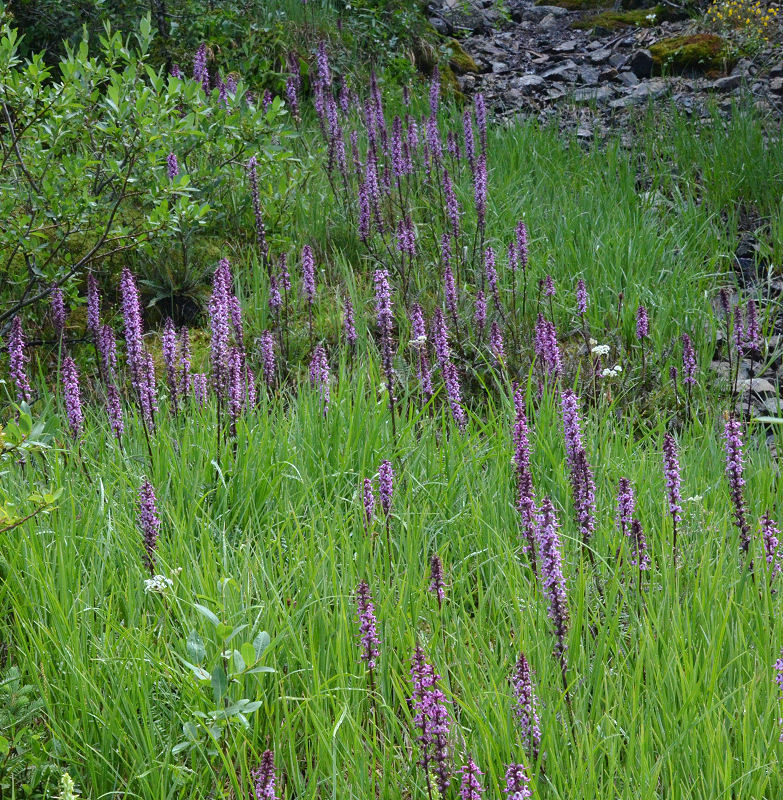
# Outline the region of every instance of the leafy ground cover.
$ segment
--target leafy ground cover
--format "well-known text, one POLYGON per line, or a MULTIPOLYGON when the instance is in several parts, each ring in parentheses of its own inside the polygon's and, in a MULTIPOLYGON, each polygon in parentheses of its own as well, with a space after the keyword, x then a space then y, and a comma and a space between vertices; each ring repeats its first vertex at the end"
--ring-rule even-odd
POLYGON ((750 219, 770 281, 780 270, 782 151, 752 110, 738 108, 731 121, 696 130, 684 117, 640 117, 630 149, 615 141, 592 150, 534 123, 494 126, 481 99, 459 106, 433 80, 402 87, 390 71, 353 86, 320 41, 288 70, 280 97, 257 100, 214 79, 200 49, 191 72, 148 82, 187 133, 223 145, 224 127, 249 135, 216 180, 199 148, 187 152, 179 128, 163 129, 143 180, 160 208, 205 192, 211 205, 191 235, 210 242, 193 256, 210 280, 189 294, 197 311, 183 320, 174 297, 154 288, 171 264, 134 250, 112 265, 46 275, 44 298, 8 316, 0 604, 7 713, 0 715, 0 785, 3 796, 68 796, 67 770, 84 797, 478 798, 485 797, 772 798, 780 795, 782 657, 779 453, 783 425, 747 419, 735 372, 776 367, 779 309, 772 295, 736 290, 733 255, 750 219), (709 365, 719 351, 730 367, 720 383, 709 365))

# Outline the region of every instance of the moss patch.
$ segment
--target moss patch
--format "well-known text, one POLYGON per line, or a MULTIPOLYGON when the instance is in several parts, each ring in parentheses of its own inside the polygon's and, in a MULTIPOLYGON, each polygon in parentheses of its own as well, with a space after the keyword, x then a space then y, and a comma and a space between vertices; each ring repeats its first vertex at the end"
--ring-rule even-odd
POLYGON ((564 8, 571 11, 592 10, 606 8, 607 4, 607 0, 537 0, 535 5, 549 5, 564 8))
POLYGON ((475 73, 479 72, 478 67, 473 58, 468 54, 457 40, 452 38, 448 40, 447 45, 451 54, 449 64, 453 71, 458 74, 471 73, 475 73))
POLYGON ((732 66, 736 60, 731 54, 726 41, 719 36, 712 34, 700 34, 691 36, 680 36, 662 40, 649 47, 657 72, 666 71, 676 73, 688 72, 711 73, 723 73, 732 66))
POLYGON ((630 11, 606 11, 590 17, 574 21, 570 26, 571 28, 588 30, 597 27, 613 30, 618 30, 628 27, 652 27, 663 21, 672 19, 674 15, 668 8, 659 5, 652 8, 638 9, 630 11))

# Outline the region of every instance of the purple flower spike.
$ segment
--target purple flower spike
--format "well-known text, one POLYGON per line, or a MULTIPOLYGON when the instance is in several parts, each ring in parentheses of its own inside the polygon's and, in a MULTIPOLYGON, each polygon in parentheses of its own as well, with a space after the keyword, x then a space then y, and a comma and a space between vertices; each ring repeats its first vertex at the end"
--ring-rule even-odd
POLYGON ((263 378, 266 384, 270 388, 274 388, 276 368, 274 344, 274 338, 271 332, 267 330, 262 333, 260 339, 260 343, 262 370, 263 378))
POLYGON ((267 750, 262 755, 260 766, 253 773, 255 800, 278 800, 277 794, 275 789, 276 777, 276 771, 274 761, 273 751, 267 750))
POLYGON ((634 492, 630 480, 621 476, 619 483, 617 506, 617 526, 622 536, 630 536, 631 530, 630 531, 631 522, 635 508, 635 501, 634 492))
POLYGON ((476 122, 479 133, 479 138, 483 154, 486 155, 487 143, 487 116, 485 99, 482 93, 475 95, 475 108, 476 122))
POLYGON ((444 196, 446 205, 446 215, 451 227, 452 235, 456 241, 459 237, 459 218, 460 214, 458 202, 455 194, 453 184, 447 171, 444 168, 443 179, 444 196))
POLYGON ((755 301, 752 298, 748 300, 746 308, 746 325, 744 333, 744 350, 749 351, 759 350, 761 344, 761 332, 757 309, 755 301))
POLYGON ((410 316, 412 335, 411 345, 417 352, 417 376, 421 384, 423 394, 428 399, 432 396, 433 391, 429 360, 426 346, 427 340, 423 311, 418 304, 414 304, 411 309, 410 316))
POLYGON ((357 334, 355 326, 354 309, 350 297, 347 293, 344 298, 343 309, 343 324, 346 340, 351 347, 356 346, 357 334))
POLYGON ((451 361, 448 339, 448 330, 444 314, 440 308, 435 308, 433 323, 433 336, 435 351, 444 379, 453 419, 463 431, 467 422, 467 417, 462 407, 461 392, 457 370, 451 361))
POLYGON ((683 376, 683 384, 696 386, 696 378, 697 364, 696 353, 691 340, 687 333, 682 333, 682 340, 683 376))
POLYGON ((98 342, 98 347, 102 368, 107 379, 115 374, 117 369, 117 362, 116 341, 113 329, 108 325, 101 326, 98 342))
POLYGON ((29 402, 31 398, 31 387, 27 376, 26 365, 30 358, 25 351, 25 342, 21 319, 16 315, 12 322, 8 341, 9 361, 9 372, 16 389, 17 402, 29 402))
POLYGON ((779 549, 781 533, 771 516, 767 510, 760 520, 763 548, 769 572, 770 582, 780 573, 783 568, 783 550, 779 549))
POLYGON ((58 337, 61 339, 65 332, 65 327, 67 315, 67 310, 65 305, 64 296, 60 287, 55 287, 51 293, 51 314, 53 326, 58 337))
POLYGON ((474 198, 479 229, 483 230, 485 223, 487 196, 487 168, 485 155, 481 154, 477 160, 474 175, 474 198))
POLYGON ((144 366, 142 335, 142 323, 138 292, 134 277, 128 269, 124 268, 121 275, 120 289, 124 327, 127 360, 132 386, 137 397, 141 397, 141 382, 144 366))
POLYGON ((151 576, 155 574, 157 542, 161 523, 158 515, 155 492, 153 486, 145 479, 139 491, 139 510, 138 523, 142 533, 144 551, 142 559, 151 576))
POLYGON ((97 348, 101 325, 100 318, 101 304, 99 291, 97 281, 92 273, 89 273, 87 281, 87 330, 91 334, 97 348))
POLYGON ((193 62, 193 80, 199 82, 207 95, 210 93, 210 82, 209 73, 207 67, 207 53, 206 46, 203 42, 196 52, 193 62))
POLYGON ((582 316, 587 313, 588 300, 588 296, 584 280, 580 278, 577 282, 576 291, 576 305, 577 313, 582 316))
POLYGON ((640 305, 637 310, 636 317, 636 338, 641 341, 649 336, 649 321, 646 306, 640 305))
POLYGON ((228 386, 228 375, 230 300, 230 276, 227 259, 221 259, 213 277, 213 290, 209 303, 209 312, 211 333, 210 354, 213 387, 220 398, 224 397, 228 386))
POLYGON ((485 791, 480 782, 480 779, 483 774, 476 765, 472 757, 468 757, 468 763, 462 767, 462 776, 460 788, 460 800, 481 800, 481 796, 485 791))
POLYGON ((507 768, 505 776, 506 778, 506 786, 504 790, 507 800, 526 800, 532 797, 531 791, 528 785, 529 779, 522 764, 510 764, 507 768))
POLYGON ((208 393, 208 384, 207 375, 204 373, 194 373, 192 376, 192 387, 194 400, 198 406, 202 407, 206 406, 208 393))
POLYGON ((554 654, 560 663, 564 678, 567 665, 566 655, 568 646, 566 640, 568 630, 569 616, 565 578, 562 571, 561 545, 558 530, 559 526, 553 505, 549 497, 545 497, 540 508, 540 522, 538 532, 538 540, 541 568, 542 588, 548 600, 548 614, 553 623, 555 636, 554 654))
POLYGON ((173 180, 179 173, 179 168, 177 156, 174 152, 170 152, 167 158, 167 172, 169 180, 173 180))
MULTIPOLYGON (((780 694, 780 700, 783 701, 783 648, 781 651, 781 657, 775 662, 774 667, 776 672, 775 681, 778 687, 780 694)), ((779 741, 783 742, 783 718, 778 722, 781 726, 781 732, 779 741)))
POLYGON ((554 283, 553 279, 551 275, 547 274, 544 283, 544 296, 549 297, 554 297, 556 292, 554 283))
POLYGON ((537 572, 536 563, 536 534, 538 522, 530 464, 529 432, 525 410, 525 402, 522 390, 519 386, 514 395, 515 409, 515 421, 513 430, 514 452, 513 459, 516 471, 517 483, 517 503, 524 539, 523 550, 530 557, 534 573, 537 572))
POLYGON ((487 308, 486 299, 483 291, 479 290, 476 297, 475 306, 474 319, 480 334, 482 333, 486 325, 487 313, 487 308))
POLYGON ((433 553, 430 559, 430 578, 429 591, 436 595, 438 603, 439 609, 441 608, 445 597, 445 589, 443 565, 441 560, 437 553, 433 553))
POLYGON ((502 333, 499 324, 495 321, 493 321, 490 331, 490 349, 497 365, 501 365, 505 360, 504 345, 502 333))
POLYGON ((522 269, 525 270, 528 264, 528 235, 527 228, 524 221, 519 221, 516 227, 515 233, 516 235, 516 246, 519 263, 522 269))
POLYGON ((681 495, 680 490, 681 483, 680 470, 676 443, 672 435, 667 432, 664 437, 663 450, 664 471, 666 482, 667 499, 669 511, 672 518, 674 531, 673 546, 673 552, 676 560, 676 547, 677 529, 682 517, 681 495))
POLYGON ((359 628, 361 652, 361 660, 367 663, 367 668, 371 671, 376 668, 378 658, 380 654, 378 647, 380 643, 377 633, 377 623, 373 601, 368 584, 363 581, 358 584, 356 592, 356 599, 359 622, 359 628))
POLYGON ((390 514, 392 501, 394 477, 394 471, 390 460, 383 460, 379 468, 379 492, 381 504, 384 514, 388 518, 390 514))
POLYGON ((579 412, 579 398, 573 390, 567 389, 561 392, 561 410, 564 429, 564 436, 567 460, 570 466, 574 464, 579 451, 583 450, 581 423, 579 412))
POLYGON ((534 344, 536 356, 542 363, 549 377, 556 380, 562 373, 562 360, 557 340, 557 333, 553 323, 545 319, 543 315, 539 313, 535 329, 534 344))
POLYGON ((68 421, 73 437, 78 437, 82 430, 83 414, 81 402, 78 371, 72 358, 68 356, 63 360, 61 376, 64 393, 64 402, 68 421))
POLYGON ((365 530, 368 532, 372 524, 375 506, 375 499, 372 487, 372 483, 370 479, 364 479, 363 484, 363 497, 365 530))
POLYGON ((744 496, 745 481, 743 475, 743 448, 740 423, 730 416, 726 422, 723 438, 725 443, 726 463, 726 471, 734 513, 735 523, 740 533, 740 548, 743 556, 748 554, 750 542, 750 526, 747 520, 747 508, 744 496))
POLYGON ((526 747, 531 761, 535 762, 538 757, 541 739, 540 722, 538 710, 538 702, 535 692, 533 680, 534 674, 524 654, 521 651, 511 678, 512 688, 515 699, 514 715, 517 719, 522 741, 526 747))
POLYGON ((167 318, 161 340, 162 351, 166 373, 166 378, 172 404, 176 411, 178 402, 178 381, 176 357, 176 349, 177 343, 176 334, 172 318, 167 318))
POLYGON ((302 268, 303 288, 309 307, 314 303, 316 291, 315 276, 315 263, 312 249, 309 245, 305 245, 302 250, 301 262, 302 268))
POLYGON ((498 288, 497 284, 498 278, 496 266, 496 255, 494 249, 489 245, 484 252, 484 263, 485 275, 490 291, 498 303, 498 288))
POLYGON ((440 796, 445 797, 450 784, 450 773, 448 765, 449 746, 448 742, 449 722, 445 697, 438 685, 440 677, 426 660, 422 650, 417 644, 412 661, 411 674, 413 689, 411 701, 414 714, 414 724, 417 730, 417 739, 420 746, 421 758, 419 762, 423 769, 429 787, 431 767, 435 775, 440 796))
POLYGON ((474 169, 475 163, 475 143, 473 130, 472 115, 470 109, 466 109, 463 113, 463 128, 465 151, 466 157, 472 170, 474 169))
POLYGON ((330 380, 331 378, 327 356, 323 345, 318 344, 314 350, 310 366, 310 381, 311 387, 319 389, 323 407, 323 416, 327 415, 330 399, 330 380))
POLYGON ((178 378, 178 392, 181 397, 185 398, 190 394, 191 388, 191 352, 189 334, 187 328, 183 326, 180 330, 179 334, 178 349, 179 355, 178 378))
POLYGON ((106 385, 107 403, 107 413, 112 431, 119 442, 124 431, 124 422, 121 401, 118 389, 114 383, 112 381, 106 385))

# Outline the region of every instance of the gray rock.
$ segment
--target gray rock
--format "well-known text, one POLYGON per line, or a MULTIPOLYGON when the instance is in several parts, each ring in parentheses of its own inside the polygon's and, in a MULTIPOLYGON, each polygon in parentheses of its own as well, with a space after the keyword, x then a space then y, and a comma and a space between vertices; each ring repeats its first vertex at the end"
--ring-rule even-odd
POLYGON ((438 16, 433 16, 429 18, 429 22, 436 31, 442 35, 447 36, 453 32, 453 28, 449 22, 438 16))
MULTIPOLYGON (((549 15, 556 17, 563 17, 569 13, 566 9, 555 6, 538 5, 540 6, 532 6, 521 10, 522 18, 538 21, 549 15)), ((513 19, 513 11, 512 16, 513 19)))
POLYGON ((653 61, 652 56, 649 50, 641 49, 635 52, 628 63, 633 73, 639 78, 648 78, 652 75, 653 61))
POLYGON ((550 29, 554 27, 558 24, 558 18, 550 13, 542 19, 539 24, 542 29, 550 29))
POLYGON ((783 96, 783 77, 776 77, 771 80, 769 84, 769 90, 774 94, 778 95, 783 96))
POLYGON ((514 79, 513 84, 516 88, 522 91, 531 91, 542 87, 546 85, 546 80, 540 76, 531 73, 529 74, 523 75, 514 79))
POLYGON ((606 67, 598 73, 598 80, 601 82, 606 82, 615 80, 618 76, 618 72, 615 68, 611 67, 606 67))
POLYGON ((624 66, 628 59, 627 55, 620 53, 614 52, 610 57, 608 61, 611 66, 618 69, 624 66))
POLYGON ((609 86, 602 86, 598 87, 585 87, 576 89, 573 94, 573 97, 576 102, 595 102, 599 104, 608 102, 614 95, 614 89, 609 86))
POLYGON ((720 78, 714 81, 712 85, 713 89, 721 92, 730 91, 740 86, 742 81, 742 75, 731 75, 720 78))
POLYGON ((624 71, 617 74, 617 79, 620 83, 629 88, 638 85, 639 80, 633 72, 629 71, 624 71))
POLYGON ((783 77, 783 61, 782 61, 770 68, 769 73, 769 78, 783 77))
POLYGON ((490 63, 493 74, 500 74, 508 71, 509 67, 507 63, 499 61, 494 61, 490 63))
POLYGON ((579 78, 581 82, 588 86, 596 86, 599 82, 599 71, 597 68, 584 66, 579 69, 579 78))
POLYGON ((608 49, 600 49, 602 50, 597 50, 590 55, 590 61, 594 64, 602 64, 608 61, 612 54, 612 51, 608 49))
POLYGON ((576 40, 569 40, 558 45, 553 48, 554 52, 566 53, 573 52, 576 48, 578 44, 576 40))
POLYGON ((574 81, 576 78, 576 64, 572 61, 569 60, 542 73, 543 78, 561 81, 574 81))

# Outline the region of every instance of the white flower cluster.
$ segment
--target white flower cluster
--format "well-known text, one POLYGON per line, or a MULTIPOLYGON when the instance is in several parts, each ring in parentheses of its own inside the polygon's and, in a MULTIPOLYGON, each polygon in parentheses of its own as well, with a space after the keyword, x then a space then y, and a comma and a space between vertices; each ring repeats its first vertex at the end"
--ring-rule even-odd
POLYGON ((607 356, 610 350, 610 345, 596 345, 592 347, 591 352, 594 355, 601 356, 607 356))
POLYGON ((427 343, 427 336, 423 334, 418 337, 414 339, 409 341, 410 346, 419 347, 427 343))
POLYGON ((173 581, 164 575, 158 574, 149 579, 144 579, 144 589, 145 593, 157 593, 162 594, 164 593, 173 586, 173 581))
POLYGON ((602 370, 601 375, 604 378, 613 378, 618 376, 622 372, 622 368, 619 364, 610 368, 606 368, 602 370))

